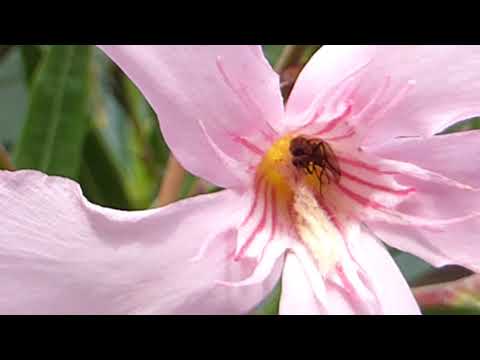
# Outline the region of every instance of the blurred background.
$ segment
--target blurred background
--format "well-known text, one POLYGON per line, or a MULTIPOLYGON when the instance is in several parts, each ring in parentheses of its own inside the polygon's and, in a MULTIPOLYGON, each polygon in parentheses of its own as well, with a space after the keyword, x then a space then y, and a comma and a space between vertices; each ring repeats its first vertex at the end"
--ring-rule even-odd
MULTIPOLYGON (((51 175, 68 177, 78 182, 87 198, 93 203, 118 209, 135 210, 163 206, 178 199, 219 190, 210 184, 196 178, 181 168, 165 145, 154 113, 135 86, 103 53, 93 46, 63 45, 0 45, 0 170, 36 169, 51 175)), ((480 314, 480 280, 465 269, 454 266, 435 269, 416 257, 391 249, 392 255, 415 292, 425 314, 480 314)), ((280 75, 282 91, 286 99, 302 66, 321 45, 263 45, 265 55, 280 75)), ((280 288, 276 287, 270 298, 254 313, 259 314, 273 314, 277 312, 280 288)), ((480 119, 475 117, 446 131, 462 131, 480 128, 480 119)))

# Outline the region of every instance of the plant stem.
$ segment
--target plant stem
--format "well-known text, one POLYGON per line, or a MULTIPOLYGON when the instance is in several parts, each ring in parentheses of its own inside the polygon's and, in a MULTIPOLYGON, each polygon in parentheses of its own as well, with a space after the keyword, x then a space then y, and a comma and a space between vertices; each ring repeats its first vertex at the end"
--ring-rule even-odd
POLYGON ((276 64, 275 64, 274 68, 277 73, 280 73, 293 64, 297 64, 301 59, 307 46, 303 45, 286 45, 281 54, 276 64))
POLYGON ((0 168, 12 171, 16 170, 12 162, 11 161, 9 153, 6 150, 3 146, 3 145, 0 144, 0 168))
POLYGON ((186 173, 182 166, 178 162, 172 154, 170 154, 162 184, 161 185, 160 190, 154 205, 158 207, 166 205, 178 199, 181 187, 186 174, 186 173))

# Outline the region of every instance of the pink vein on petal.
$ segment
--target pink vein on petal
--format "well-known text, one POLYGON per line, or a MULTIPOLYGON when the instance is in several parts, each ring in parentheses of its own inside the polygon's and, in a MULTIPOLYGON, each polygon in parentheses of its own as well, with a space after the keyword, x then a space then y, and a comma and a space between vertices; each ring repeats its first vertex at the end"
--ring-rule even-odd
POLYGON ((376 184, 360 178, 347 172, 344 170, 342 170, 342 177, 346 177, 346 178, 371 188, 374 189, 394 194, 403 195, 407 195, 412 193, 415 192, 415 189, 410 187, 409 188, 401 189, 393 189, 382 185, 376 184))
POLYGON ((233 259, 236 261, 240 260, 244 255, 247 249, 251 244, 260 231, 261 231, 265 228, 267 220, 268 201, 267 196, 269 188, 268 186, 265 186, 264 193, 265 200, 260 221, 259 222, 248 238, 239 250, 233 259))
POLYGON ((341 135, 329 138, 325 138, 325 140, 330 141, 337 141, 350 138, 356 134, 356 132, 354 128, 349 128, 347 132, 341 135))
POLYGON ((266 247, 267 246, 269 242, 273 240, 277 231, 277 225, 278 227, 277 218, 277 211, 276 194, 275 190, 272 186, 271 193, 271 221, 272 221, 270 237, 265 245, 262 250, 259 258, 259 262, 263 258, 266 247))
POLYGON ((240 225, 241 226, 245 225, 251 217, 253 214, 256 207, 257 207, 260 190, 262 184, 263 178, 261 175, 260 177, 256 178, 255 180, 254 189, 255 187, 254 199, 253 203, 251 206, 247 215, 243 221, 240 225))
MULTIPOLYGON (((256 102, 247 92, 243 82, 239 81, 240 85, 240 89, 236 86, 228 75, 223 64, 222 56, 217 56, 216 61, 216 65, 224 81, 227 85, 235 94, 246 107, 256 113, 259 118, 263 120, 263 113, 260 106, 256 102)), ((270 140, 274 138, 274 135, 277 135, 277 133, 271 126, 268 122, 264 121, 263 124, 266 125, 271 134, 268 134, 270 140)))
MULTIPOLYGON (((198 123, 201 129, 204 136, 211 147, 219 158, 222 163, 224 164, 227 169, 233 169, 231 170, 238 168, 238 164, 234 164, 237 162, 235 160, 223 152, 219 147, 213 140, 209 135, 207 131, 203 122, 204 121, 198 120, 198 123)), ((242 179, 236 174, 237 179, 242 179)), ((248 167, 244 168, 249 171, 248 167)))
POLYGON ((364 197, 352 191, 339 183, 335 185, 346 195, 361 205, 365 207, 373 208, 378 210, 382 210, 387 208, 386 207, 379 203, 373 200, 364 197))
MULTIPOLYGON (((378 109, 375 113, 371 115, 371 119, 377 118, 377 119, 384 115, 386 113, 396 105, 402 100, 405 98, 405 97, 410 91, 416 83, 415 81, 411 80, 409 80, 406 85, 402 87, 398 93, 385 104, 383 105, 381 109, 378 109)), ((368 121, 371 122, 372 120, 368 121)))
POLYGON ((314 135, 321 135, 330 132, 336 128, 351 112, 352 108, 352 104, 349 103, 345 108, 337 117, 333 119, 322 129, 314 133, 314 135))
POLYGON ((423 227, 433 230, 441 231, 443 226, 449 225, 468 220, 480 216, 480 213, 472 213, 468 215, 460 217, 447 219, 427 219, 402 213, 387 207, 373 200, 364 197, 350 190, 339 183, 335 186, 346 195, 359 204, 367 208, 372 208, 381 212, 384 214, 391 216, 390 220, 400 220, 399 224, 407 225, 411 225, 423 227))
POLYGON ((391 78, 387 75, 381 87, 375 92, 367 103, 356 113, 353 116, 361 119, 366 113, 367 115, 369 110, 370 111, 375 108, 376 104, 378 107, 378 103, 381 98, 389 87, 390 85, 391 78))
POLYGON ((338 102, 340 99, 351 95, 351 93, 346 94, 347 90, 351 90, 349 85, 353 83, 354 78, 361 73, 361 71, 365 69, 374 59, 369 59, 365 64, 361 65, 351 73, 338 82, 337 84, 328 91, 324 97, 328 99, 333 99, 334 104, 338 102))
POLYGON ((257 146, 248 140, 242 137, 238 136, 234 136, 234 141, 242 145, 246 148, 251 152, 257 155, 263 156, 264 152, 257 146))
POLYGON ((343 156, 336 155, 337 160, 342 161, 350 165, 379 174, 392 175, 398 174, 398 172, 393 171, 385 171, 378 169, 378 168, 371 165, 362 161, 354 159, 342 157, 343 156))
POLYGON ((277 207, 276 198, 276 193, 274 188, 272 186, 271 193, 271 210, 272 208, 271 215, 272 224, 271 229, 271 234, 269 240, 270 241, 274 239, 275 233, 277 229, 277 212, 276 205, 277 207))

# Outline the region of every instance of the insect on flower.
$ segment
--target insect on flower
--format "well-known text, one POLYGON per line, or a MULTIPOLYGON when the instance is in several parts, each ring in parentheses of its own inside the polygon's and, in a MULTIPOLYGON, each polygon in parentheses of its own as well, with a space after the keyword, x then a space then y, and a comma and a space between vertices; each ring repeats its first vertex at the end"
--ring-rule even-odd
POLYGON ((413 254, 435 266, 455 264, 480 273, 480 173, 473 159, 480 158, 480 130, 438 135, 455 123, 480 114, 480 46, 322 46, 302 69, 285 103, 278 75, 267 61, 260 46, 104 45, 98 46, 130 77, 157 114, 162 135, 178 162, 191 173, 225 190, 197 196, 156 209, 137 211, 120 211, 92 204, 83 196, 80 186, 69 179, 48 176, 37 171, 0 171, 0 202, 9 206, 0 216, 0 314, 247 314, 267 297, 280 280, 279 314, 420 314, 420 310, 409 285, 385 245, 413 254))
POLYGON ((310 139, 303 136, 299 136, 292 139, 290 143, 289 149, 292 156, 292 164, 299 170, 303 169, 306 174, 315 175, 319 182, 321 187, 324 181, 324 175, 327 182, 329 184, 332 178, 336 182, 340 181, 341 171, 332 148, 326 142, 321 139, 310 138, 310 139))

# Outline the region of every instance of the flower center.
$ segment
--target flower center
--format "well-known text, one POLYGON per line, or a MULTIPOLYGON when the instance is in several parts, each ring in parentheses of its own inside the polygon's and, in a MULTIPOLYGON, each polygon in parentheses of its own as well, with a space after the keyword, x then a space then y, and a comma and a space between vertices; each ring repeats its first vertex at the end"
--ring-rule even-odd
POLYGON ((261 177, 280 194, 288 197, 292 197, 296 187, 300 183, 306 184, 311 187, 317 187, 319 191, 323 191, 329 185, 333 182, 338 182, 341 175, 341 172, 332 149, 323 139, 309 138, 302 136, 286 135, 273 144, 265 154, 261 162, 258 166, 257 173, 261 177))
POLYGON ((258 166, 258 170, 257 174, 264 177, 265 181, 275 189, 278 194, 285 198, 292 197, 292 189, 291 178, 294 174, 292 172, 292 155, 290 154, 289 147, 293 136, 288 135, 275 142, 265 154, 261 162, 258 166))
POLYGON ((322 274, 326 274, 337 262, 341 254, 343 243, 341 234, 331 212, 326 206, 323 196, 328 190, 330 186, 339 181, 341 173, 332 149, 327 143, 320 139, 308 138, 303 136, 287 135, 273 144, 265 154, 257 169, 257 176, 275 191, 278 201, 277 205, 284 211, 277 211, 289 223, 289 228, 293 229, 298 238, 309 251, 316 265, 322 274))

